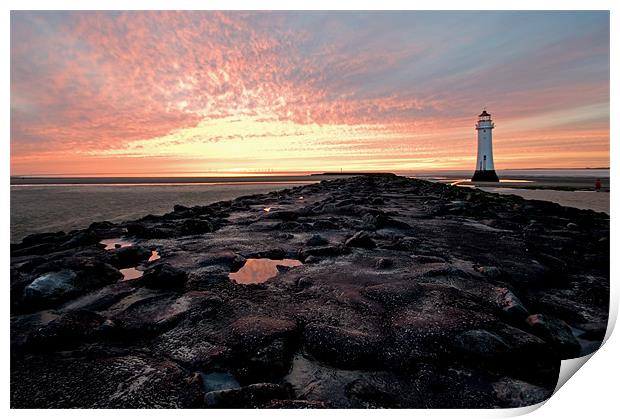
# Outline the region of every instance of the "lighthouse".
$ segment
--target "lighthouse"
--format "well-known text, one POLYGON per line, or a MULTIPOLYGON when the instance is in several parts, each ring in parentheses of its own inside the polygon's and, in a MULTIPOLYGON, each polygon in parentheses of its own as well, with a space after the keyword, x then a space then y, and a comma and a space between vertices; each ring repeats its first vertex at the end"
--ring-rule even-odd
POLYGON ((478 121, 475 126, 477 131, 478 140, 476 168, 471 182, 500 182, 494 168, 492 145, 492 131, 494 127, 494 124, 491 119, 491 115, 485 109, 479 116, 478 121))

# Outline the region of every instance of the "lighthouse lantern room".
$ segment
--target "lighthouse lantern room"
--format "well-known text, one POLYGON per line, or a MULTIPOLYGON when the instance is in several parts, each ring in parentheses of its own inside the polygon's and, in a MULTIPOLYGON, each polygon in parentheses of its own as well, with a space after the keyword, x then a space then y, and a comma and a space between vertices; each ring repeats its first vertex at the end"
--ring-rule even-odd
POLYGON ((478 121, 475 126, 477 131, 478 137, 477 159, 475 172, 472 178, 472 182, 499 182, 499 179, 495 171, 494 167, 492 145, 492 131, 494 127, 494 123, 491 119, 491 115, 485 109, 479 116, 478 121))

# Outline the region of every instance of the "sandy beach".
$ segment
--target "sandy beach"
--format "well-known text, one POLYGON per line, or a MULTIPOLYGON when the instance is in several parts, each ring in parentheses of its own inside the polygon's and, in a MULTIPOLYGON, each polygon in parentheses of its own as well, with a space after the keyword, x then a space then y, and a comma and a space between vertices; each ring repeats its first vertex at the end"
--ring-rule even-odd
POLYGON ((465 188, 475 188, 492 193, 516 195, 527 199, 554 202, 564 206, 601 212, 610 214, 610 181, 608 169, 586 169, 582 170, 520 170, 500 172, 500 183, 472 182, 469 177, 463 177, 467 172, 460 171, 454 173, 448 172, 441 176, 426 174, 415 176, 419 178, 465 188), (600 193, 595 191, 595 184, 598 179, 602 185, 600 193))
POLYGON ((610 192, 578 191, 567 191, 547 189, 523 189, 500 187, 480 187, 481 190, 492 193, 516 195, 531 200, 540 200, 554 202, 564 206, 595 211, 610 214, 610 192))

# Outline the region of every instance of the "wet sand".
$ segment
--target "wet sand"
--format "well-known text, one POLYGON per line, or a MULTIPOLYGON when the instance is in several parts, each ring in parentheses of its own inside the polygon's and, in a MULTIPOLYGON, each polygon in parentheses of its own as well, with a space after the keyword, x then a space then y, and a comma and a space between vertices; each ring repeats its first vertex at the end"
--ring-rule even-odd
POLYGON ((610 196, 609 192, 580 191, 571 191, 544 189, 521 189, 510 187, 480 187, 479 189, 489 192, 506 195, 507 194, 520 196, 526 199, 539 200, 554 202, 564 206, 582 209, 588 209, 603 213, 610 214, 610 196))
POLYGON ((484 182, 471 182, 469 178, 453 178, 449 177, 425 178, 430 180, 466 188, 477 188, 485 191, 504 195, 508 194, 520 196, 526 199, 554 202, 561 205, 581 209, 587 209, 610 214, 610 177, 596 176, 556 176, 538 173, 534 174, 512 173, 504 176, 500 173, 500 183, 484 182), (595 182, 600 179, 602 187, 600 192, 595 192, 595 182))

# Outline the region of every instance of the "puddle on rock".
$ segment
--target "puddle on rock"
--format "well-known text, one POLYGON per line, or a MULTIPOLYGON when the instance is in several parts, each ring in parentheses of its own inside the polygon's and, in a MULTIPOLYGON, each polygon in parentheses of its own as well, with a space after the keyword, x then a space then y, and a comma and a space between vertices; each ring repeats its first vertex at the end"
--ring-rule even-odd
POLYGON ((584 335, 586 331, 569 325, 573 335, 577 340, 580 346, 580 356, 585 356, 593 353, 599 349, 603 342, 583 338, 582 335, 584 335))
MULTIPOLYGON (((126 239, 120 238, 114 238, 110 239, 105 239, 98 242, 105 245, 105 250, 113 250, 118 248, 127 247, 133 246, 134 243, 126 239)), ((119 270, 123 276, 122 281, 126 281, 135 279, 140 278, 144 274, 143 270, 137 268, 144 268, 140 266, 136 266, 119 270)), ((151 254, 147 261, 147 263, 155 261, 161 258, 157 250, 151 250, 151 254)))
POLYGON ((120 238, 113 238, 111 239, 105 239, 100 241, 99 243, 105 245, 105 250, 112 250, 116 248, 133 246, 132 242, 126 239, 120 238))
POLYGON ((160 259, 161 257, 156 249, 151 251, 151 255, 149 258, 147 262, 152 262, 160 259))
POLYGON ((222 390, 235 389, 240 387, 239 383, 232 374, 225 372, 214 372, 210 373, 200 373, 202 379, 205 392, 217 391, 222 390))
POLYGON ((276 276, 278 273, 277 265, 281 266, 294 267, 302 265, 301 261, 294 259, 288 259, 276 260, 264 258, 258 259, 247 259, 244 265, 239 271, 230 273, 228 278, 240 284, 251 284, 262 283, 276 276))
POLYGON ((130 267, 132 268, 120 269, 121 274, 122 273, 123 277, 122 281, 126 281, 135 279, 139 278, 143 275, 143 271, 137 269, 137 267, 130 267))

